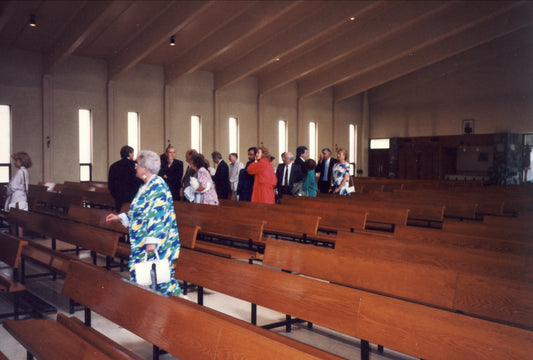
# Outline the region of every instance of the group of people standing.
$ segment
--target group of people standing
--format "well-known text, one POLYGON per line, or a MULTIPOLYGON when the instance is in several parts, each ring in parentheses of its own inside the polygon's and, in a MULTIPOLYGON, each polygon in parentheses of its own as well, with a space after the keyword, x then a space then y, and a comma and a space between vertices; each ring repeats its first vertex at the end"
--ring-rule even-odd
POLYGON ((111 213, 105 218, 109 222, 121 222, 124 226, 129 228, 131 247, 129 266, 131 281, 136 281, 136 265, 157 254, 160 259, 167 260, 171 270, 171 281, 157 285, 157 290, 166 295, 180 295, 181 291, 179 284, 174 277, 173 261, 179 256, 180 244, 173 201, 186 201, 207 204, 218 205, 220 199, 230 199, 274 204, 277 198, 286 195, 295 195, 295 186, 298 182, 299 195, 316 196, 317 192, 349 195, 348 190, 350 167, 346 160, 346 150, 338 149, 336 159, 331 157, 331 151, 327 148, 322 150, 318 166, 313 159, 308 159, 309 153, 306 146, 297 147, 296 160, 291 152, 282 153, 282 162, 276 169, 268 148, 261 146, 248 148, 248 161, 245 166, 239 161, 237 153, 231 153, 228 158, 231 165, 226 164, 219 152, 212 152, 211 157, 216 166, 216 170, 210 167, 209 163, 202 154, 193 149, 188 150, 185 155, 188 166, 183 175, 184 166, 182 161, 176 159, 176 148, 170 145, 161 157, 152 151, 141 151, 133 161, 133 149, 125 145, 121 150, 121 160, 111 165, 109 172, 108 187, 116 202, 116 210, 120 211, 123 204, 129 202, 131 206, 121 214, 111 213), (317 185, 316 172, 320 173, 317 185))

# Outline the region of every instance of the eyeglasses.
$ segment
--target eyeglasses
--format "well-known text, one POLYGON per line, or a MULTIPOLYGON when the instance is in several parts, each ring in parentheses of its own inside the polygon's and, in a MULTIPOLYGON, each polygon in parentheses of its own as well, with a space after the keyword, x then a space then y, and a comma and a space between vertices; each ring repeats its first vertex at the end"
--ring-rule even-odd
POLYGON ((135 164, 135 168, 142 166, 140 164, 136 162, 135 164))

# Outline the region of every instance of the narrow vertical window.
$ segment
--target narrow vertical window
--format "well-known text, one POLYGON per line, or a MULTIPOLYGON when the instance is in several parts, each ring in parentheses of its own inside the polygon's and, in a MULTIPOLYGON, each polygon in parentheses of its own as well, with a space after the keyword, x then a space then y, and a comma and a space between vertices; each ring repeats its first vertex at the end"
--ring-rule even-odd
POLYGON ((6 105, 0 105, 0 183, 8 183, 10 179, 10 167, 11 145, 11 115, 10 106, 6 105))
POLYGON ((239 133, 238 128, 238 122, 237 118, 233 117, 229 117, 229 153, 238 153, 238 137, 239 133))
POLYGON ((79 152, 80 174, 80 181, 92 181, 92 137, 91 114, 90 110, 84 109, 79 109, 79 152))
POLYGON ((317 127, 317 123, 315 122, 310 122, 309 125, 309 158, 314 159, 318 158, 317 157, 317 134, 318 136, 317 127))
POLYGON ((355 175, 355 170, 357 167, 357 126, 350 123, 349 128, 349 162, 351 165, 351 169, 352 175, 355 175))
POLYGON ((278 124, 278 150, 280 158, 279 160, 281 163, 281 155, 282 153, 287 151, 287 128, 286 121, 282 120, 280 120, 278 124))
POLYGON ((134 150, 134 158, 140 149, 140 128, 139 113, 135 112, 128 112, 128 138, 127 142, 129 146, 131 146, 134 150))
POLYGON ((201 153, 201 124, 200 117, 198 116, 191 116, 191 148, 196 150, 201 153))

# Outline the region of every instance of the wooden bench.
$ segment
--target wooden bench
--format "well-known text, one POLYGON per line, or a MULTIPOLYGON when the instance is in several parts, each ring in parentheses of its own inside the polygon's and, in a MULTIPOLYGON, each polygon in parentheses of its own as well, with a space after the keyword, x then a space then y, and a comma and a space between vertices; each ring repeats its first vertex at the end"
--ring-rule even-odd
POLYGON ((359 206, 356 202, 348 201, 347 197, 337 196, 332 197, 328 196, 322 196, 314 198, 310 197, 293 197, 290 196, 282 198, 282 204, 288 204, 293 206, 293 208, 310 208, 331 214, 344 213, 348 214, 354 212, 367 213, 365 225, 365 229, 381 231, 394 232, 395 226, 399 226, 406 225, 409 212, 409 208, 394 208, 381 205, 363 205, 359 206))
POLYGON ((5 293, 13 295, 13 313, 0 314, 0 318, 12 316, 16 319, 18 319, 19 313, 19 294, 25 290, 25 286, 19 282, 19 276, 18 269, 23 247, 28 244, 27 242, 17 237, 8 234, 0 233, 0 261, 6 264, 8 268, 3 268, 4 271, 0 272, 0 293, 5 293), (6 270, 12 272, 11 276, 5 273, 6 270))
MULTIPOLYGON (((533 349, 533 334, 529 331, 455 313, 355 289, 256 265, 249 264, 192 251, 185 251, 176 262, 177 274, 201 286, 287 314, 298 317, 360 339, 365 339, 417 357, 433 359, 468 358, 507 358, 520 359, 528 356, 533 349)), ((267 244, 266 253, 270 251, 267 244)), ((314 248, 309 245, 299 245, 314 248)))
POLYGON ((500 238, 493 235, 489 236, 482 236, 478 234, 460 234, 442 230, 407 227, 398 227, 394 235, 395 237, 413 242, 423 243, 428 245, 440 243, 454 245, 460 247, 476 249, 482 249, 499 252, 503 254, 507 253, 519 255, 525 255, 529 256, 533 255, 533 244, 525 241, 500 238))
POLYGON ((393 254, 401 250, 395 248, 387 249, 384 245, 374 252, 368 252, 368 247, 358 246, 330 249, 277 240, 269 239, 267 244, 263 264, 357 288, 432 306, 465 313, 516 326, 533 329, 533 288, 531 281, 498 277, 458 270, 455 266, 433 254, 405 250, 405 257, 392 255, 386 258, 385 253, 393 254))
MULTIPOLYGON (((320 209, 316 209, 311 207, 294 206, 281 204, 267 204, 227 200, 219 200, 221 205, 238 207, 250 209, 258 209, 276 211, 280 211, 289 214, 298 213, 310 216, 320 216, 320 220, 318 226, 318 231, 330 233, 335 233, 338 231, 349 231, 364 230, 368 213, 366 212, 358 212, 354 211, 348 212, 334 212, 324 211, 320 209)), ((311 234, 307 234, 308 238, 311 234)))
MULTIPOLYGON (((201 227, 200 236, 204 239, 208 238, 220 241, 225 241, 231 243, 236 242, 245 246, 248 250, 252 250, 264 247, 265 242, 263 239, 263 230, 265 225, 265 221, 259 221, 254 219, 247 221, 235 219, 227 215, 223 217, 204 216, 200 214, 192 212, 186 212, 176 211, 176 218, 178 225, 178 229, 184 224, 193 224, 201 227)), ((253 256, 258 252, 253 250, 249 255, 253 256)))
MULTIPOLYGON (((337 357, 312 347, 239 321, 231 320, 222 314, 217 314, 200 306, 183 299, 166 297, 121 279, 118 274, 96 268, 92 265, 75 261, 71 263, 62 292, 88 308, 161 349, 181 359, 228 359, 232 358, 255 359, 278 359, 282 358, 297 359, 340 359, 337 357)), ((119 349, 102 335, 92 329, 91 337, 86 336, 90 328, 82 327, 74 321, 66 319, 72 326, 67 329, 62 325, 65 321, 61 316, 59 321, 45 320, 6 321, 3 326, 36 357, 46 359, 69 358, 85 358, 81 355, 87 354, 87 359, 134 358, 124 353, 117 357, 119 349), (79 331, 81 335, 72 336, 73 331, 79 331), (41 346, 44 337, 47 346, 41 346)))
POLYGON ((65 196, 80 197, 84 206, 89 207, 99 208, 106 209, 110 211, 114 211, 116 205, 115 200, 108 191, 93 191, 76 188, 68 187, 64 187, 61 194, 65 196))
MULTIPOLYGON (((10 223, 52 238, 52 249, 44 251, 44 246, 35 246, 35 242, 31 242, 28 247, 32 247, 31 251, 24 251, 22 256, 31 258, 48 266, 53 265, 57 263, 64 264, 65 260, 59 251, 55 251, 55 239, 59 240, 93 252, 93 262, 96 263, 96 253, 111 258, 115 257, 116 252, 120 235, 118 233, 95 227, 79 223, 66 219, 34 212, 13 209, 9 213, 8 219, 10 223), (47 259, 45 263, 39 261, 43 259, 47 259)), ((24 266, 21 267, 24 273, 24 266)), ((24 274, 22 281, 24 281, 24 274)))
POLYGON ((527 230, 517 227, 513 227, 512 224, 507 225, 487 223, 483 221, 456 221, 451 220, 444 223, 442 229, 444 231, 461 235, 477 235, 487 237, 491 237, 523 242, 529 242, 531 238, 531 233, 527 230))
POLYGON ((249 209, 231 206, 218 205, 218 206, 199 204, 180 202, 174 202, 177 218, 182 213, 189 213, 208 218, 231 219, 239 219, 242 221, 254 220, 259 221, 266 221, 264 228, 264 233, 276 236, 284 236, 297 239, 304 239, 308 235, 314 235, 317 233, 320 217, 305 215, 297 213, 288 213, 281 211, 270 211, 262 209, 257 209, 251 212, 249 209))

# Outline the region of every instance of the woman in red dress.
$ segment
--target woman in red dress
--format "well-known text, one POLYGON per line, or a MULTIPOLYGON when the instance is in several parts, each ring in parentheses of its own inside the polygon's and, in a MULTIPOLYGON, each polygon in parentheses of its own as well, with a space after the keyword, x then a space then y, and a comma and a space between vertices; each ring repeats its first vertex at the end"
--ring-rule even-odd
POLYGON ((251 201, 264 203, 275 204, 275 195, 274 188, 278 182, 274 170, 270 163, 270 155, 269 151, 266 147, 260 146, 257 150, 255 162, 248 165, 247 170, 248 173, 255 176, 251 201))

